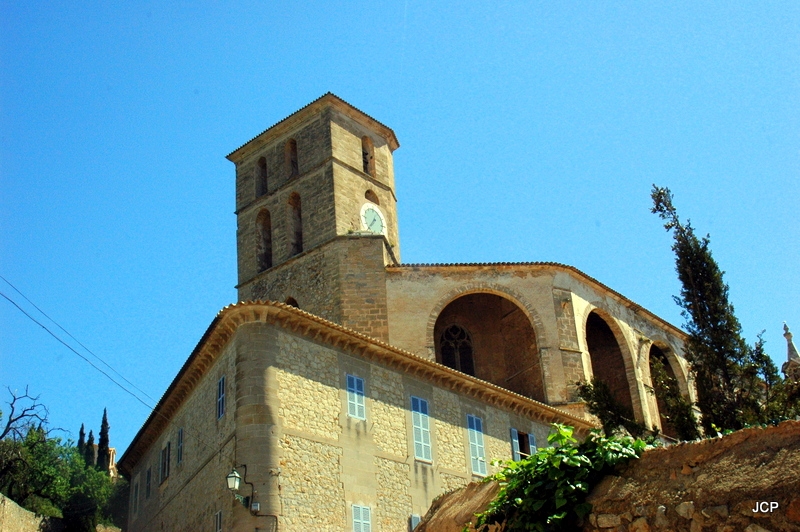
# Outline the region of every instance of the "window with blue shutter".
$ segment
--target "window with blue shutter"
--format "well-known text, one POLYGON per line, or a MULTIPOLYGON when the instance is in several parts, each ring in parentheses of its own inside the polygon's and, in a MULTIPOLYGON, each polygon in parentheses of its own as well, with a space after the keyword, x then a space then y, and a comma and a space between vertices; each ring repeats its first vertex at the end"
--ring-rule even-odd
POLYGON ((426 400, 412 396, 411 398, 414 447, 414 454, 416 459, 427 461, 432 461, 430 427, 428 412, 428 403, 426 400))

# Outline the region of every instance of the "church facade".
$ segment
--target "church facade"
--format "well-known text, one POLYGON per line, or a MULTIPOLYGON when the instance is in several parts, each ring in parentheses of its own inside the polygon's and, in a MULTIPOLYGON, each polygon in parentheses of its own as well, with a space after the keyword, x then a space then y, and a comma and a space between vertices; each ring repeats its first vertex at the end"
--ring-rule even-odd
POLYGON ((407 531, 437 495, 494 472, 492 461, 518 459, 545 444, 550 423, 566 423, 584 435, 595 425, 576 394, 576 382, 600 377, 639 421, 670 435, 671 429, 659 414, 659 399, 651 390, 650 363, 659 358, 688 396, 694 398, 682 354, 684 333, 605 285, 570 266, 555 263, 403 264, 401 260, 392 157, 399 144, 392 130, 329 92, 250 140, 227 157, 235 164, 239 302, 220 311, 118 464, 131 483, 129 530, 318 530, 407 531), (242 478, 236 496, 226 487, 225 478, 234 471, 242 478))

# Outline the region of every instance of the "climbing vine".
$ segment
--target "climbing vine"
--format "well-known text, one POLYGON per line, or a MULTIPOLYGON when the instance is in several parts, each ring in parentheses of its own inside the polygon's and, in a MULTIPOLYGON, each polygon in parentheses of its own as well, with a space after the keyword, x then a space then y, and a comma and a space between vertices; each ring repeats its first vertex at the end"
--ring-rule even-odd
POLYGON ((646 445, 644 441, 625 436, 604 436, 598 431, 594 431, 580 444, 573 436, 573 428, 555 423, 548 439, 550 446, 539 450, 528 458, 518 462, 506 462, 502 470, 488 479, 500 482, 501 489, 486 511, 477 515, 475 530, 484 531, 492 524, 505 523, 504 531, 519 531, 550 532, 565 530, 574 530, 577 522, 591 511, 591 505, 584 500, 591 487, 617 466, 641 455, 646 445))

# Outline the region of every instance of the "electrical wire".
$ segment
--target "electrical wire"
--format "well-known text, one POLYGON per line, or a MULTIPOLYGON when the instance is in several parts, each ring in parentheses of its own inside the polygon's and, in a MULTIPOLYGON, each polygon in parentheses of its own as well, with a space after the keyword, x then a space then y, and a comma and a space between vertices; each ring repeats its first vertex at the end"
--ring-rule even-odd
POLYGON ((72 339, 86 351, 126 382, 153 402, 157 402, 157 400, 150 396, 143 390, 127 379, 109 364, 93 352, 63 327, 47 314, 4 277, 0 274, 0 278, 4 281, 16 291, 21 296, 38 311, 72 339))
MULTIPOLYGON (((113 383, 143 405, 151 412, 162 418, 168 422, 168 426, 174 424, 167 416, 156 410, 155 406, 149 404, 133 392, 121 384, 105 371, 96 365, 90 360, 76 350, 42 323, 33 317, 16 302, 1 291, 0 296, 6 299, 28 318, 39 326, 55 339, 107 378, 113 383)), ((35 308, 96 358, 118 375, 125 381, 138 390, 154 402, 157 402, 145 392, 132 383, 99 357, 87 348, 77 339, 51 318, 4 277, 0 274, 0 278, 7 283, 35 308)), ((208 450, 214 451, 215 447, 204 441, 200 434, 182 427, 185 434, 194 436, 194 439, 208 450)))

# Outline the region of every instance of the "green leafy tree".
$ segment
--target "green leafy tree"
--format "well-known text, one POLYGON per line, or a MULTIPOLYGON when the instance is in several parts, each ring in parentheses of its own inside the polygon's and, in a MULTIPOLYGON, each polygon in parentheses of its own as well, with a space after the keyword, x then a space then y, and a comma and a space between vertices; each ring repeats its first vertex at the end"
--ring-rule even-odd
POLYGON ((109 478, 108 474, 86 466, 83 454, 70 442, 51 435, 48 428, 47 409, 38 402, 38 397, 31 397, 26 390, 24 395, 11 394, 7 417, 0 411, 0 419, 5 421, 0 432, 0 491, 21 506, 42 515, 64 518, 67 530, 82 532, 94 531, 97 521, 120 524, 124 522, 124 509, 120 509, 120 500, 127 500, 127 483, 121 480, 115 483, 109 478))
POLYGON ((104 409, 98 443, 97 458, 97 462, 96 466, 98 470, 107 472, 109 465, 109 424, 107 418, 107 409, 104 409))
POLYGON ((672 202, 673 197, 669 189, 654 186, 652 192, 653 212, 661 217, 667 230, 672 232, 677 274, 682 285, 680 295, 674 298, 682 308, 688 334, 685 355, 694 378, 698 396, 697 404, 702 414, 702 424, 707 434, 712 434, 719 430, 737 430, 749 425, 774 421, 796 407, 786 403, 786 387, 770 358, 764 352, 761 338, 752 348, 741 335, 741 327, 729 298, 729 289, 723 278, 723 273, 711 253, 709 236, 698 238, 690 222, 682 223, 672 202))
POLYGON ((591 505, 584 500, 591 488, 618 465, 640 456, 646 446, 642 440, 617 436, 607 437, 594 430, 581 444, 573 436, 573 428, 555 423, 547 441, 552 445, 539 450, 528 458, 517 462, 506 462, 503 469, 488 479, 500 482, 500 490, 485 512, 476 517, 476 530, 488 530, 490 525, 504 523, 503 530, 511 532, 522 531, 548 532, 577 530, 579 521, 591 512, 591 505))

